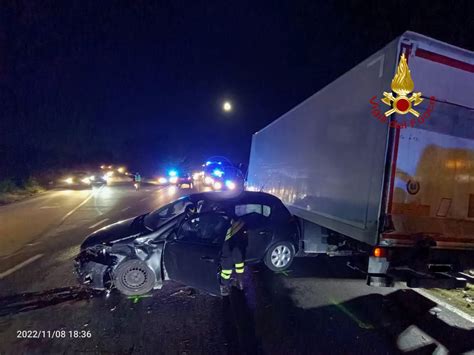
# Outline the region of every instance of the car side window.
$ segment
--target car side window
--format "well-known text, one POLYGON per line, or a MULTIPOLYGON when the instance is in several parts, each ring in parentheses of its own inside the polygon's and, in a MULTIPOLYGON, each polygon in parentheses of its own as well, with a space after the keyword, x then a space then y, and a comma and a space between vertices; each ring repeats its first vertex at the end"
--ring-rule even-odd
POLYGON ((264 213, 262 213, 265 217, 269 217, 271 213, 271 207, 266 205, 263 205, 262 208, 263 209, 262 212, 264 213))
POLYGON ((214 213, 203 213, 187 220, 183 223, 177 236, 178 240, 190 242, 212 244, 219 244, 225 236, 226 232, 230 225, 230 219, 226 216, 221 215, 214 213))
POLYGON ((262 215, 266 217, 269 217, 271 213, 271 207, 267 205, 257 204, 243 204, 241 205, 236 205, 235 208, 235 215, 239 217, 247 215, 253 213, 257 213, 262 215))

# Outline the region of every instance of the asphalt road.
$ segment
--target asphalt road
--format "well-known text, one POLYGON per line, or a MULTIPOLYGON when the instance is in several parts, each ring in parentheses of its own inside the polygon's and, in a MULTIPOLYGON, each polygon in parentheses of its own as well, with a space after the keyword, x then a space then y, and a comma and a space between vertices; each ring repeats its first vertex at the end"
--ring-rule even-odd
POLYGON ((149 297, 138 299, 129 299, 113 293, 108 297, 78 288, 73 271, 73 260, 84 237, 95 229, 115 221, 144 213, 167 203, 186 191, 149 185, 137 192, 128 184, 118 184, 97 190, 51 191, 31 200, 0 207, 0 353, 103 353, 126 354, 143 353, 166 354, 254 354, 336 354, 457 353, 474 350, 474 325, 411 290, 370 288, 365 286, 362 273, 346 267, 347 258, 309 257, 297 259, 287 273, 274 274, 261 267, 250 269, 245 273, 245 291, 233 290, 230 297, 221 298, 209 296, 196 290, 171 282, 149 297))

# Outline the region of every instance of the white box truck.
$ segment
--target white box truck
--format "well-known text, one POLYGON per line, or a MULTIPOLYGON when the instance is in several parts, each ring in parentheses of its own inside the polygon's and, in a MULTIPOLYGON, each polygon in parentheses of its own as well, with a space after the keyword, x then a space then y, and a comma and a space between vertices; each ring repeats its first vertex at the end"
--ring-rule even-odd
POLYGON ((406 32, 382 49, 261 130, 253 134, 247 182, 248 189, 268 192, 281 198, 300 223, 300 249, 306 253, 326 253, 332 255, 363 254, 368 285, 391 286, 396 281, 404 281, 411 287, 460 287, 467 281, 457 274, 474 264, 474 53, 413 32, 406 32), (414 86, 413 92, 405 95, 413 111, 407 114, 395 112, 386 117, 385 112, 397 106, 392 101, 400 96, 391 92, 392 81, 399 70, 402 53, 406 59, 414 86), (418 93, 421 103, 410 96, 418 93))

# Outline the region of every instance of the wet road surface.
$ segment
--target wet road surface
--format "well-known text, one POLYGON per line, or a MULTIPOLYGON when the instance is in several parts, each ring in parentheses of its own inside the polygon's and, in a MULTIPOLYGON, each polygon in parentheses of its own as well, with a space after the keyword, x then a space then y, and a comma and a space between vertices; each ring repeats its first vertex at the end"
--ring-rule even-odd
POLYGON ((172 354, 354 354, 441 353, 462 353, 474 349, 474 325, 410 290, 372 288, 365 286, 363 274, 345 267, 348 259, 320 256, 297 259, 288 272, 275 274, 262 267, 255 267, 246 271, 244 292, 234 289, 231 296, 223 298, 213 297, 171 281, 147 298, 132 299, 113 293, 108 296, 79 288, 75 280, 72 262, 84 237, 96 228, 118 220, 144 213, 177 198, 183 192, 170 187, 144 186, 138 193, 128 185, 111 185, 96 191, 55 191, 25 202, 3 207, 0 211, 2 224, 0 233, 0 353, 97 353, 132 354, 137 353, 172 354), (15 225, 21 224, 21 237, 15 238, 15 225), (37 331, 25 334, 21 330, 37 331))

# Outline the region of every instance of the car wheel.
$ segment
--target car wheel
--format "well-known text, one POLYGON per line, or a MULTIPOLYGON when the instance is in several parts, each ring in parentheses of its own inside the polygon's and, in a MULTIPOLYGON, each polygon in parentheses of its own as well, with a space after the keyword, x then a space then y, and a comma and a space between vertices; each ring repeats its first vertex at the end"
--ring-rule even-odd
POLYGON ((156 276, 154 272, 144 261, 134 259, 132 260, 127 260, 119 264, 114 273, 114 285, 122 294, 130 296, 146 294, 152 290, 156 282, 156 276))
POLYGON ((267 251, 264 260, 265 265, 271 270, 276 272, 281 271, 288 269, 292 262, 294 257, 295 251, 294 247, 291 243, 287 242, 278 242, 271 246, 267 251))

